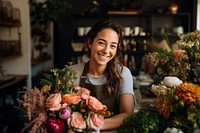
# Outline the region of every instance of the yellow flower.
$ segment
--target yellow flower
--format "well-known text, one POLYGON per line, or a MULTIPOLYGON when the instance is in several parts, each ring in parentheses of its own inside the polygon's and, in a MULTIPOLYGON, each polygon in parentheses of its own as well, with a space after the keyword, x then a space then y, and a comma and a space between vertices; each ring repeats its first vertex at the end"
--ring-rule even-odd
POLYGON ((196 53, 194 54, 196 59, 200 59, 200 53, 196 53))
POLYGON ((184 106, 184 101, 180 101, 179 104, 182 106, 184 106))
POLYGON ((41 89, 42 92, 44 93, 48 93, 51 89, 52 88, 48 85, 44 85, 41 89))
POLYGON ((75 133, 70 127, 67 132, 68 133, 75 133))
POLYGON ((187 119, 193 121, 195 119, 196 115, 195 113, 189 113, 187 118, 189 118, 187 119))

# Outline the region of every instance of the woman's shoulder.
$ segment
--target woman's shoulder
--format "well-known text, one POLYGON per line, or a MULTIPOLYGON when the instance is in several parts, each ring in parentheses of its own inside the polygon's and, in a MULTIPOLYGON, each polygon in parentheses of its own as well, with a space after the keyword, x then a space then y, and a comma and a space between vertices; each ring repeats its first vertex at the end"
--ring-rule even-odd
POLYGON ((78 73, 82 73, 85 65, 85 63, 77 63, 79 64, 74 64, 69 66, 76 71, 78 73))
POLYGON ((121 66, 122 70, 122 74, 126 74, 124 75, 128 74, 131 74, 131 72, 129 68, 125 66, 121 66))
POLYGON ((85 63, 76 63, 78 64, 74 64, 70 65, 70 67, 76 69, 80 68, 84 68, 85 63))

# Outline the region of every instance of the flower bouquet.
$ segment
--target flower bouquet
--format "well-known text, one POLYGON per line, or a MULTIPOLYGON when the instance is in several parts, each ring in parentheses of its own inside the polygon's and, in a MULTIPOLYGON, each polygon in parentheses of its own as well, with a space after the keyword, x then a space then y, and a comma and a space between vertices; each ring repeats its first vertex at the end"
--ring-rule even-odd
POLYGON ((200 120, 199 122, 200 116, 200 86, 197 85, 192 83, 187 82, 183 82, 179 79, 176 77, 165 77, 164 80, 160 84, 156 85, 152 85, 152 91, 157 97, 155 105, 155 108, 158 114, 162 116, 166 121, 168 127, 175 127, 180 129, 184 132, 187 133, 191 133, 196 130, 200 127, 200 120))
POLYGON ((95 131, 99 131, 102 127, 104 123, 104 117, 109 117, 110 113, 105 105, 104 105, 94 97, 90 95, 90 91, 88 89, 79 87, 75 83, 76 78, 76 73, 73 69, 66 65, 63 69, 54 68, 50 70, 51 74, 46 74, 44 79, 41 79, 41 83, 42 85, 41 89, 37 88, 31 89, 25 88, 25 90, 23 91, 20 99, 18 99, 19 105, 17 108, 23 111, 25 115, 26 120, 25 126, 21 132, 37 133, 35 132, 48 133, 52 133, 83 132, 87 132, 87 133, 95 131))
POLYGON ((195 30, 197 31, 186 33, 188 34, 180 34, 179 37, 180 38, 177 42, 177 43, 181 49, 183 49, 187 54, 189 59, 188 59, 190 66, 190 70, 188 75, 188 80, 194 83, 200 84, 200 32, 199 30, 195 30))
POLYGON ((139 132, 148 133, 172 133, 172 131, 177 131, 174 133, 193 133, 199 131, 200 125, 200 86, 189 82, 184 82, 178 78, 169 76, 164 78, 160 83, 156 85, 152 85, 151 89, 153 93, 157 96, 155 102, 154 108, 148 109, 150 108, 144 108, 133 114, 129 117, 124 120, 123 124, 119 127, 119 131, 129 133, 133 132, 134 133, 141 133, 139 132))
POLYGON ((173 51, 168 51, 161 49, 157 49, 153 52, 147 55, 152 63, 154 64, 155 68, 157 74, 162 77, 169 76, 175 76, 179 78, 184 81, 188 81, 196 84, 200 84, 200 31, 196 30, 197 31, 187 33, 185 34, 180 34, 179 36, 179 40, 175 43, 179 46, 179 50, 173 51))
POLYGON ((169 52, 165 50, 161 49, 156 49, 155 52, 151 53, 147 55, 152 63, 155 67, 156 74, 158 74, 161 78, 161 79, 166 76, 175 76, 182 79, 182 80, 186 81, 188 78, 189 73, 191 68, 190 67, 189 60, 188 56, 185 51, 181 50, 173 51, 175 52, 169 51, 169 52))

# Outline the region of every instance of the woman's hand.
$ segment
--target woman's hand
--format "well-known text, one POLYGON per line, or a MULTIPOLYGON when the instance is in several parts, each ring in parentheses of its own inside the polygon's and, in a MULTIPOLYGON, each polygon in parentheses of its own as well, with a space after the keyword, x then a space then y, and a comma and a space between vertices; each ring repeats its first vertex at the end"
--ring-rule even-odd
POLYGON ((120 126, 124 119, 125 118, 130 115, 134 112, 134 96, 131 94, 124 94, 120 95, 120 114, 113 116, 104 120, 104 125, 102 129, 100 130, 114 130, 120 126))

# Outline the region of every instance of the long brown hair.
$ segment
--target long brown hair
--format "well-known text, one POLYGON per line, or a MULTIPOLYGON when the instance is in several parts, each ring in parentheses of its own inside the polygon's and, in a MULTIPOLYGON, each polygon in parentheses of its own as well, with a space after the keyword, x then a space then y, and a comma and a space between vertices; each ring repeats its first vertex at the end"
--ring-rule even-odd
MULTIPOLYGON (((106 85, 110 94, 111 95, 118 92, 118 89, 120 84, 122 68, 123 68, 122 65, 119 60, 121 58, 122 52, 121 47, 123 38, 122 31, 122 26, 116 22, 114 22, 109 19, 105 20, 101 20, 96 23, 91 29, 88 33, 86 37, 86 43, 93 42, 98 33, 104 29, 106 29, 108 28, 113 30, 118 34, 119 40, 117 48, 116 54, 112 60, 108 62, 105 72, 105 74, 107 78, 107 83, 106 85)), ((90 55, 90 50, 89 53, 90 55)))

